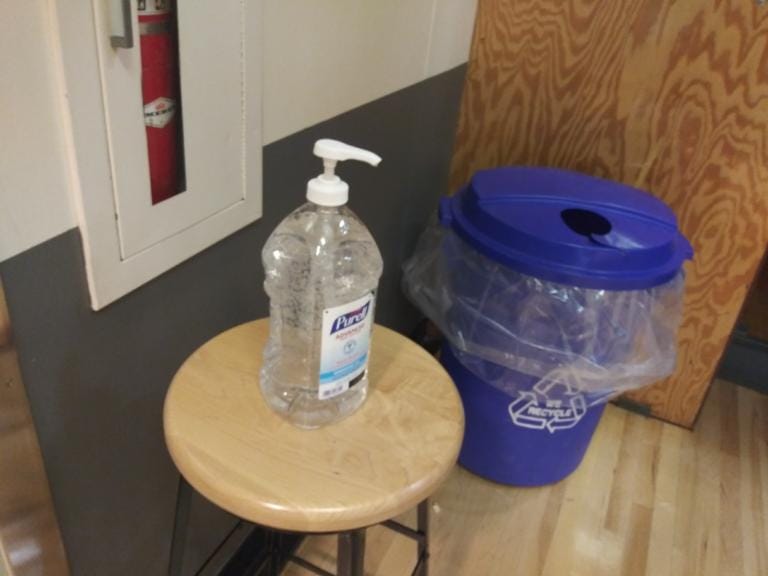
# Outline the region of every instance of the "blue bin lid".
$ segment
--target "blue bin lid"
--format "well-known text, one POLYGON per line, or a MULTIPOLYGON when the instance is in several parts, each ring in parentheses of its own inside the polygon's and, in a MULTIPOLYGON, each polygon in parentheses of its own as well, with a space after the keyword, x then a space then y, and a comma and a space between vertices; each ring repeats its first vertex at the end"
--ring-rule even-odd
POLYGON ((687 239, 679 232, 675 215, 666 204, 644 191, 618 183, 573 172, 547 168, 510 167, 478 171, 466 187, 453 197, 444 198, 440 207, 440 221, 452 228, 467 242, 481 253, 520 272, 555 282, 590 288, 614 290, 644 289, 667 282, 675 276, 685 260, 693 258, 693 250, 687 239))

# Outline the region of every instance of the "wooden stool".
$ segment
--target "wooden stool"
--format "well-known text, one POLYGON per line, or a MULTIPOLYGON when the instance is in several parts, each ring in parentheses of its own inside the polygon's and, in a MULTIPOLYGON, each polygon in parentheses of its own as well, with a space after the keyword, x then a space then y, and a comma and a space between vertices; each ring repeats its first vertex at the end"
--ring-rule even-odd
MULTIPOLYGON (((183 476, 198 492, 222 508, 246 520, 281 531, 305 533, 338 533, 338 576, 362 576, 366 526, 381 523, 419 541, 419 559, 413 573, 428 574, 428 498, 444 480, 455 463, 462 439, 464 422, 461 403, 451 379, 433 357, 405 337, 378 325, 374 329, 369 375, 371 388, 366 403, 355 413, 339 423, 315 430, 302 430, 285 421, 267 406, 258 387, 263 348, 268 335, 268 320, 262 319, 236 327, 215 337, 191 355, 176 374, 167 395, 164 410, 165 437, 171 456, 183 476), (409 529, 390 519, 419 504, 418 530, 409 529)), ((291 560, 323 576, 330 573, 293 556, 291 560)))

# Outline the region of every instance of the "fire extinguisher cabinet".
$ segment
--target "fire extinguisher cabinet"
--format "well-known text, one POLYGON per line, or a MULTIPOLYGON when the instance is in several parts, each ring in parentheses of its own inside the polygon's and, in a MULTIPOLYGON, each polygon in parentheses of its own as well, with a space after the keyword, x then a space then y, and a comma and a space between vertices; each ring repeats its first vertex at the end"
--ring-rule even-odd
POLYGON ((92 308, 98 310, 259 218, 262 211, 262 3, 227 0, 212 2, 182 2, 178 0, 114 0, 94 2, 67 2, 56 0, 63 64, 76 158, 78 207, 92 308))

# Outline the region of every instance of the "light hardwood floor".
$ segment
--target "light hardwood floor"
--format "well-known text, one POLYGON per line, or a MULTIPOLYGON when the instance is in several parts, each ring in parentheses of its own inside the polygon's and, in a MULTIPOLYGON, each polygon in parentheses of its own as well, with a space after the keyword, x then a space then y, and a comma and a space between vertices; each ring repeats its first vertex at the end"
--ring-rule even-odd
MULTIPOLYGON (((431 576, 641 576, 768 576, 768 397, 724 382, 715 382, 693 432, 609 406, 582 465, 572 476, 557 485, 533 489, 511 488, 487 482, 458 467, 434 498, 431 576)), ((414 543, 379 526, 369 530, 366 564, 366 576, 408 576, 415 552, 414 543)), ((301 555, 331 570, 334 564, 335 546, 334 537, 309 537, 302 546, 301 555)), ((283 576, 305 576, 310 573, 290 565, 283 576)), ((408 524, 414 522, 412 513, 403 518, 408 524)))

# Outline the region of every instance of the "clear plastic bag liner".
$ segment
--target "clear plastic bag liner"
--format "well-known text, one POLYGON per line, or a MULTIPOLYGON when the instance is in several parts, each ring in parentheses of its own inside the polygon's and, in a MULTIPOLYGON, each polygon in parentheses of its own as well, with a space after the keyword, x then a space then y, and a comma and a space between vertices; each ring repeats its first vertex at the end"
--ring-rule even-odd
POLYGON ((584 288, 552 282, 523 274, 483 256, 452 231, 433 222, 421 238, 414 254, 404 265, 404 288, 407 295, 440 329, 450 342, 459 361, 473 373, 490 384, 514 396, 523 384, 530 389, 530 378, 515 377, 514 371, 539 379, 538 389, 547 388, 547 383, 558 383, 584 395, 590 405, 596 405, 626 391, 642 387, 668 376, 674 370, 676 359, 676 335, 681 318, 684 283, 683 271, 666 284, 643 290, 616 291, 584 288))

